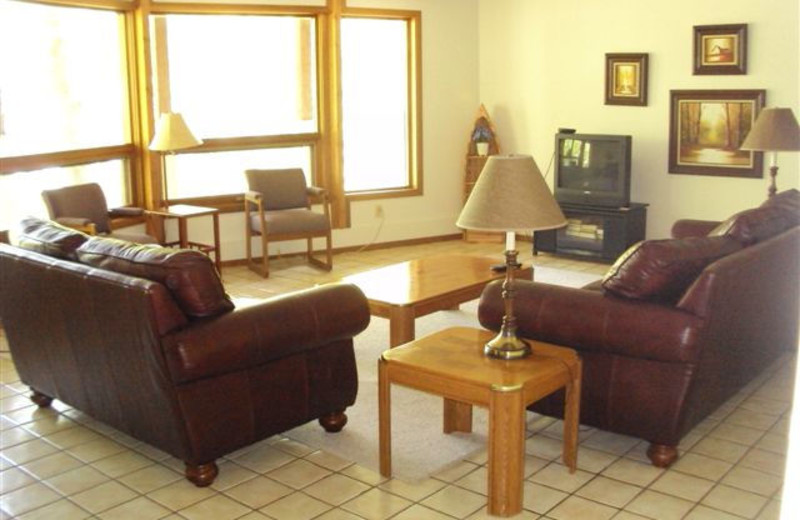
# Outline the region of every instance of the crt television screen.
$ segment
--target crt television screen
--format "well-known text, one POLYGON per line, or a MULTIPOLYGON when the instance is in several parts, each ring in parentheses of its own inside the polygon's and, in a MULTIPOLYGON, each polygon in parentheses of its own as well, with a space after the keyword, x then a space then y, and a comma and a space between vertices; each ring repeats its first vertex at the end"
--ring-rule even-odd
POLYGON ((619 162, 623 160, 621 149, 621 142, 617 140, 606 141, 594 139, 590 141, 577 138, 564 138, 560 142, 558 188, 592 191, 609 191, 614 192, 619 189, 618 183, 624 181, 620 177, 619 173, 624 166, 619 162))

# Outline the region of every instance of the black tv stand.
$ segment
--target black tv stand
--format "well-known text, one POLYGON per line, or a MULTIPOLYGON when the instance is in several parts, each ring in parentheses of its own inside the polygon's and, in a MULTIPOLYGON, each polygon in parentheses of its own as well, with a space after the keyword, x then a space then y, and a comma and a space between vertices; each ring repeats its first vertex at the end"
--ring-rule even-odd
POLYGON ((568 224, 565 228, 534 233, 533 253, 544 252, 589 258, 596 260, 612 262, 631 245, 644 239, 646 224, 646 209, 649 204, 633 203, 624 207, 608 207, 591 205, 560 203, 561 208, 568 220, 568 224))

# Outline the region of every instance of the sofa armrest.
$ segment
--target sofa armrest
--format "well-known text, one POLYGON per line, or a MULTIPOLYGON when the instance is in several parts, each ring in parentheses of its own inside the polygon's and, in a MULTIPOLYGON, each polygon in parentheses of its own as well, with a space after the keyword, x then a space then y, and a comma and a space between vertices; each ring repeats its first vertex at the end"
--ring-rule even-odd
POLYGON ((675 222, 671 229, 671 236, 674 238, 698 237, 707 236, 709 232, 719 225, 720 221, 714 221, 687 219, 682 219, 675 222))
POLYGON ((198 321, 182 330, 162 338, 162 345, 168 368, 174 382, 181 383, 241 370, 342 340, 349 340, 367 327, 370 319, 366 298, 357 286, 345 284, 331 284, 293 293, 267 300, 255 305, 240 308, 212 319, 198 321))
MULTIPOLYGON (((515 282, 514 312, 520 336, 583 350, 669 362, 691 362, 697 359, 697 346, 702 320, 698 317, 670 306, 620 298, 597 291, 564 287, 521 280, 515 282)), ((481 297, 479 307, 479 321, 485 328, 499 330, 504 312, 500 281, 488 285, 481 297)))

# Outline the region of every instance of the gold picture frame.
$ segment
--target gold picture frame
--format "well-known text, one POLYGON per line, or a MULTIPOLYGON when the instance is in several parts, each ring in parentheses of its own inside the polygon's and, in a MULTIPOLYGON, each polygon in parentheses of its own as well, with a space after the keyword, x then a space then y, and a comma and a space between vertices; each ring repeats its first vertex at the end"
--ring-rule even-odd
POLYGON ((668 173, 757 178, 763 178, 763 152, 740 150, 740 146, 750 131, 760 111, 765 105, 766 90, 671 90, 670 95, 670 123, 668 173))
POLYGON ((647 106, 647 100, 648 53, 607 53, 606 59, 605 105, 647 106))
POLYGON ((747 24, 727 24, 725 25, 706 25, 694 27, 694 75, 745 75, 747 70, 747 24))

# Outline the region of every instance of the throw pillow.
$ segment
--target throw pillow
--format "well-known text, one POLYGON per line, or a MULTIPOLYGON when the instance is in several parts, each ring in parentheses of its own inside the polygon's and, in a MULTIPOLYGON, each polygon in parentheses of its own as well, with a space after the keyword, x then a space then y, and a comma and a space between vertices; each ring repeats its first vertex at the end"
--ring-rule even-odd
POLYGON ((708 236, 729 236, 746 246, 751 245, 772 237, 784 231, 791 226, 783 210, 775 206, 762 206, 737 213, 720 224, 710 232, 708 236))
POLYGON ((197 318, 214 316, 231 310, 235 307, 224 289, 211 259, 199 251, 167 248, 157 245, 145 245, 104 237, 92 237, 77 250, 77 256, 80 262, 91 266, 151 280, 161 283, 169 289, 181 309, 186 315, 197 318))
POLYGON ((19 233, 16 243, 19 247, 54 257, 70 260, 76 260, 75 251, 90 237, 79 231, 48 220, 44 220, 34 217, 26 217, 20 222, 19 233))
POLYGON ((742 246, 735 240, 722 236, 716 237, 691 237, 680 239, 650 240, 637 243, 620 256, 603 278, 602 285, 604 289, 616 295, 634 299, 673 303, 681 296, 707 265, 720 258, 739 250, 742 246))

